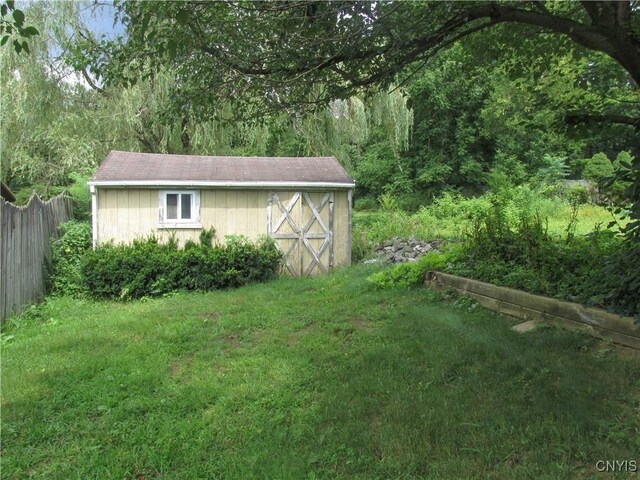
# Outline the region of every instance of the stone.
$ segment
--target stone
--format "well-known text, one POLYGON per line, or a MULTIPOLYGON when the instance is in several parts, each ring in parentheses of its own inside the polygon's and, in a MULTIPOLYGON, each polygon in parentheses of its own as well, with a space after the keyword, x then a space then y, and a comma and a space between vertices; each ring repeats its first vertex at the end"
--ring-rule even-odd
POLYGON ((397 238, 393 238, 379 245, 374 248, 374 255, 382 262, 386 261, 392 263, 415 262, 421 256, 430 251, 438 251, 438 246, 441 242, 441 240, 424 241, 413 238, 405 239, 397 238))
POLYGON ((524 322, 511 327, 512 330, 518 333, 526 333, 531 331, 535 329, 540 322, 539 320, 531 320, 524 322))

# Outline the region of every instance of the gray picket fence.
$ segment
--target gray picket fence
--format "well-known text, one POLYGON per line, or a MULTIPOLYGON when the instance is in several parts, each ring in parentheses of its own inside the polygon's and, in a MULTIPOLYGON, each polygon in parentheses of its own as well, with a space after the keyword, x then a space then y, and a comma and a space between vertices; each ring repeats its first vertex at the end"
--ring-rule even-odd
POLYGON ((44 296, 46 288, 47 265, 50 239, 58 236, 58 226, 73 217, 73 205, 71 200, 61 195, 44 202, 35 194, 25 206, 16 206, 0 198, 0 322, 4 321, 11 312, 19 313, 25 306, 36 302, 44 296))

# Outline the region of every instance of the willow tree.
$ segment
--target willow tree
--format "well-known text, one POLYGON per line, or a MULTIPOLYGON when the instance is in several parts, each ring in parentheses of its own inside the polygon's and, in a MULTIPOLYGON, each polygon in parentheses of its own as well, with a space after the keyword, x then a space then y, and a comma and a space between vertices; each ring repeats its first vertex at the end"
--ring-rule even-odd
MULTIPOLYGON (((56 22, 52 11, 46 12, 42 4, 33 4, 27 10, 28 19, 39 27, 40 35, 31 39, 28 56, 14 48, 4 48, 0 50, 0 64, 2 72, 0 83, 3 140, 0 147, 0 155, 2 159, 1 175, 15 187, 41 185, 41 193, 46 194, 51 186, 65 184, 71 172, 88 173, 94 162, 92 142, 87 138, 91 130, 87 115, 87 105, 92 103, 91 95, 70 79, 52 53, 53 45, 58 45, 57 36, 60 32, 58 28, 63 22, 56 22)), ((73 17, 71 4, 59 4, 57 11, 69 20, 73 17)))
MULTIPOLYGON (((396 2, 340 1, 326 2, 301 0, 260 2, 118 2, 119 15, 127 30, 126 36, 111 42, 78 45, 76 60, 79 64, 87 64, 108 83, 127 84, 152 75, 159 65, 169 67, 178 78, 172 98, 176 110, 189 103, 195 115, 209 118, 216 115, 216 106, 220 99, 243 99, 234 103, 235 114, 253 117, 267 110, 284 111, 291 114, 339 99, 346 99, 369 87, 385 88, 403 82, 425 66, 432 57, 456 42, 500 25, 527 37, 543 32, 564 38, 577 48, 598 52, 608 57, 625 78, 623 87, 636 93, 640 82, 640 3, 636 0, 604 1, 485 1, 481 2, 437 1, 396 2)), ((621 124, 640 130, 637 92, 629 104, 597 106, 596 110, 575 111, 567 109, 567 119, 575 123, 598 121, 621 124)), ((553 52, 539 51, 543 57, 553 52)))
MULTIPOLYGON (((534 2, 456 2, 444 1, 398 2, 342 1, 326 2, 300 0, 293 2, 119 2, 119 14, 127 30, 126 38, 107 43, 80 45, 78 61, 89 61, 95 70, 111 82, 131 82, 143 75, 151 75, 158 64, 171 65, 180 78, 176 94, 178 101, 190 101, 208 115, 219 98, 245 98, 245 113, 258 103, 281 109, 294 109, 351 96, 363 87, 389 85, 423 66, 428 59, 456 41, 497 25, 510 25, 525 34, 541 31, 558 34, 587 49, 604 53, 616 62, 636 87, 640 81, 640 7, 636 1, 534 2), (310 84, 323 85, 316 92, 309 89, 310 84)), ((638 125, 638 119, 611 114, 609 120, 638 125)))

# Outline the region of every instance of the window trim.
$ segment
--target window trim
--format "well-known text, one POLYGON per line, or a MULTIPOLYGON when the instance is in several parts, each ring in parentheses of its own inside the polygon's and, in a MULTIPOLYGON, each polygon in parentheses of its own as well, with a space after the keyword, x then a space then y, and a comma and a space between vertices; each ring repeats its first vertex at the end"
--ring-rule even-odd
MULTIPOLYGON (((159 190, 159 215, 158 228, 168 229, 169 228, 202 228, 200 216, 200 190, 159 190), (166 203, 168 194, 187 194, 191 195, 191 218, 187 219, 166 219, 167 206, 166 203)), ((178 212, 181 212, 181 204, 179 201, 178 212)))

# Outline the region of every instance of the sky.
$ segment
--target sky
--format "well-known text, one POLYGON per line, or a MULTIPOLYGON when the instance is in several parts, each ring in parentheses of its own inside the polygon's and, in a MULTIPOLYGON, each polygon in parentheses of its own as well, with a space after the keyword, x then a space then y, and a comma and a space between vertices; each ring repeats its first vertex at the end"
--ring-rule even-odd
MULTIPOLYGON (((83 6, 80 7, 82 19, 86 25, 87 29, 93 33, 97 39, 104 38, 111 39, 124 34, 124 26, 119 22, 114 25, 114 16, 116 11, 111 0, 98 0, 96 1, 88 1, 82 2, 83 6)), ((62 66, 60 62, 54 61, 52 63, 60 80, 70 85, 80 85, 90 89, 89 85, 80 73, 73 72, 69 67, 62 66)), ((49 53, 52 59, 58 57, 61 53, 58 47, 54 47, 49 53)), ((94 79, 94 83, 101 85, 100 79, 94 79)))
POLYGON ((83 13, 83 19, 86 21, 88 29, 98 36, 104 35, 109 38, 112 38, 117 35, 121 35, 125 32, 122 24, 118 23, 114 26, 114 19, 115 9, 111 3, 103 2, 96 7, 86 8, 83 13))

